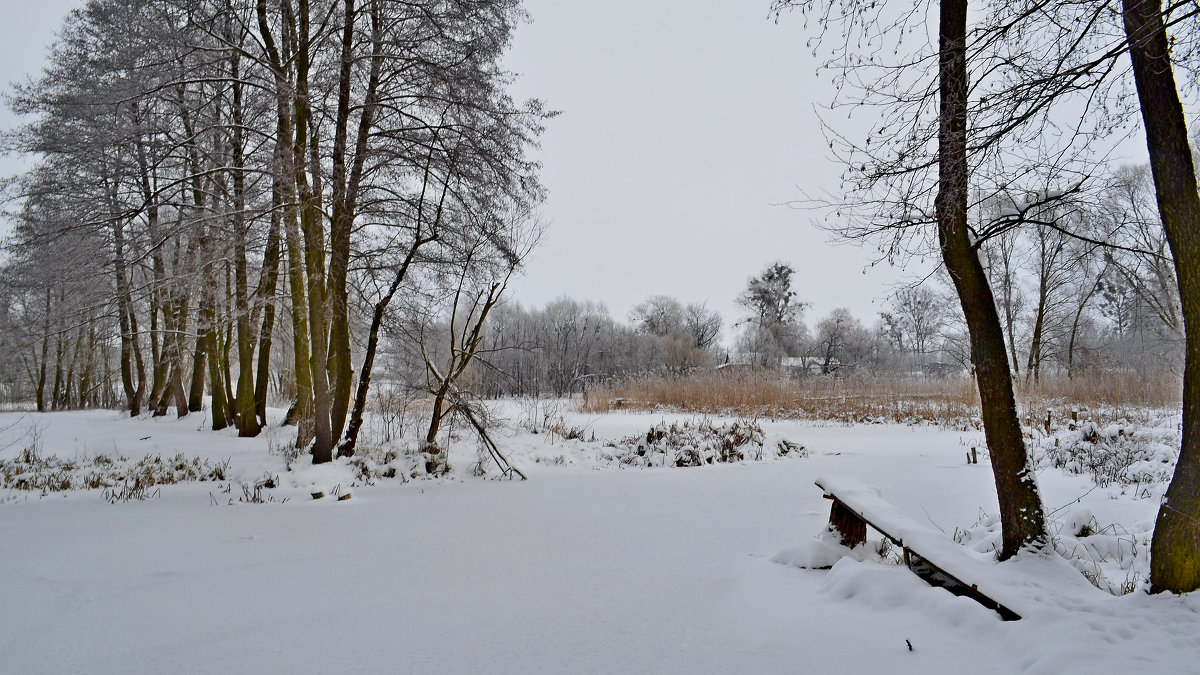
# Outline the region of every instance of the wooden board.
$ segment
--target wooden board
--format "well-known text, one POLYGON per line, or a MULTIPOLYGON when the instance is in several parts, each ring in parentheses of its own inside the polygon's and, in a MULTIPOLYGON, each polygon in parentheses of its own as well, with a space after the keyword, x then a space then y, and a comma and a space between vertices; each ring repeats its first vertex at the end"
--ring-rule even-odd
POLYGON ((833 500, 829 524, 842 535, 842 543, 850 548, 865 541, 865 526, 869 526, 903 549, 905 563, 917 576, 933 586, 945 589, 956 595, 971 598, 983 606, 996 612, 1006 621, 1021 619, 1019 614, 967 579, 972 568, 980 569, 985 563, 970 556, 956 544, 939 532, 935 532, 903 515, 892 505, 883 501, 874 488, 854 481, 821 479, 815 483, 823 489, 825 498, 833 500))

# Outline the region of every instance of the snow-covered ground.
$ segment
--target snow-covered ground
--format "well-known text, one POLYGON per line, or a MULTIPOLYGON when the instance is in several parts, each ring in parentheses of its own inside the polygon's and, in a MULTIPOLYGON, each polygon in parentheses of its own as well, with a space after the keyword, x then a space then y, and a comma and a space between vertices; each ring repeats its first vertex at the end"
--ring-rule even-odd
MULTIPOLYGON (((464 470, 451 479, 386 479, 356 486, 356 470, 347 464, 287 471, 283 451, 293 430, 275 428, 256 440, 206 431, 201 417, 127 420, 117 412, 0 413, 0 459, 12 460, 32 446, 41 457, 56 455, 81 471, 99 455, 132 463, 146 456, 197 458, 222 467, 220 480, 159 486, 153 498, 109 503, 100 489, 52 493, 0 490, 0 672, 483 672, 1200 673, 1200 598, 1130 594, 1119 598, 1095 589, 1063 560, 1029 558, 1005 565, 1027 612, 1023 620, 1009 623, 975 603, 926 585, 900 565, 844 558, 828 570, 807 570, 771 561, 775 554, 813 539, 825 526, 829 507, 812 481, 820 475, 846 475, 874 485, 898 509, 979 551, 989 546, 996 503, 987 457, 970 466, 964 457, 978 433, 886 425, 850 427, 763 421, 765 459, 690 468, 633 467, 617 460, 619 440, 645 434, 656 423, 693 419, 682 415, 619 413, 591 417, 556 408, 548 430, 543 412, 511 403, 499 406, 510 422, 498 438, 509 459, 531 478, 526 482, 473 478, 464 470), (266 504, 241 503, 242 485, 279 475, 266 504), (781 438, 805 446, 807 453, 772 456, 781 438), (350 500, 310 499, 313 488, 354 495, 350 500), (581 430, 583 439, 566 440, 559 431, 581 430)), ((1047 467, 1038 474, 1044 497, 1071 549, 1085 548, 1111 582, 1134 584, 1162 486, 1096 485, 1090 478, 1047 467), (1094 534, 1073 538, 1086 523, 1094 534)), ((461 467, 475 460, 474 443, 464 436, 451 460, 461 467)))

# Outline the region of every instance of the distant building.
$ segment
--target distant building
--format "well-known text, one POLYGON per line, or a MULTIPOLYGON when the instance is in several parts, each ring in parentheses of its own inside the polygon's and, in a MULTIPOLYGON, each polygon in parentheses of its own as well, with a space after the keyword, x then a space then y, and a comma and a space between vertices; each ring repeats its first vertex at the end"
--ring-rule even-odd
POLYGON ((799 357, 782 357, 780 365, 781 370, 790 375, 809 375, 832 374, 837 373, 841 368, 841 362, 837 359, 830 359, 827 366, 824 358, 803 356, 799 357))
MULTIPOLYGON (((771 369, 778 369, 781 373, 794 376, 821 375, 825 370, 825 359, 810 356, 782 357, 750 352, 728 352, 717 370, 744 370, 756 368, 771 369)), ((836 359, 831 359, 828 365, 828 372, 823 374, 832 374, 838 372, 842 366, 841 362, 836 359)))

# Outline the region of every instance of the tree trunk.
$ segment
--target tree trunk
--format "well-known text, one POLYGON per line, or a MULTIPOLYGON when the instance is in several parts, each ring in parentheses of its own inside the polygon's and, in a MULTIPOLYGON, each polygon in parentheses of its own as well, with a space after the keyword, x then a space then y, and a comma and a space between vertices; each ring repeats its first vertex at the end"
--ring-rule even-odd
POLYGON ((338 456, 353 457, 359 432, 361 428, 370 385, 374 362, 378 347, 380 330, 386 309, 406 276, 409 267, 418 249, 427 241, 422 239, 418 227, 412 247, 398 270, 388 291, 375 305, 354 403, 345 437, 338 449, 338 456))
POLYGON ((1151 547, 1151 591, 1183 593, 1200 589, 1200 202, 1184 116, 1173 75, 1169 43, 1158 0, 1123 0, 1124 21, 1144 125, 1160 215, 1175 263, 1185 329, 1185 355, 1181 449, 1175 472, 1159 509, 1151 547))
POLYGON ((178 340, 178 334, 173 313, 174 301, 168 301, 162 307, 163 312, 162 323, 163 328, 159 358, 161 371, 163 375, 163 383, 155 403, 154 416, 165 416, 170 406, 171 398, 174 393, 174 382, 181 380, 177 367, 176 347, 178 340))
POLYGON ((145 366, 142 353, 140 348, 140 344, 136 310, 131 307, 128 317, 129 319, 132 339, 131 346, 133 354, 137 384, 135 394, 135 398, 139 403, 139 412, 136 414, 140 414, 140 404, 144 399, 146 387, 145 366))
POLYGON ((966 56, 967 0, 942 0, 940 4, 939 65, 940 112, 939 139, 939 179, 936 206, 939 240, 943 258, 958 293, 969 329, 973 363, 980 395, 983 421, 999 500, 1002 534, 1001 560, 1011 557, 1025 546, 1043 548, 1048 542, 1041 499, 1029 462, 1017 415, 1006 348, 992 292, 967 229, 968 169, 966 143, 968 79, 966 56))
POLYGON ((135 374, 133 368, 133 353, 134 349, 132 321, 132 305, 125 259, 123 223, 119 220, 114 220, 113 226, 114 246, 114 274, 116 283, 118 318, 120 333, 120 373, 128 408, 132 417, 139 416, 141 409, 141 391, 140 382, 135 382, 135 374))
MULTIPOLYGON (((286 55, 280 51, 267 16, 265 0, 256 0, 256 11, 259 34, 268 56, 275 79, 277 119, 275 159, 280 178, 283 230, 287 250, 288 278, 291 306, 296 401, 288 416, 297 423, 296 447, 305 447, 313 440, 313 385, 309 367, 310 353, 307 297, 303 253, 304 247, 299 228, 296 201, 296 191, 303 164, 297 163, 295 119, 299 91, 295 93, 287 72, 298 63, 289 48, 286 55)), ((291 29, 284 27, 282 31, 284 45, 289 45, 296 39, 291 29)), ((280 5, 286 9, 286 22, 291 23, 290 5, 280 5)), ((305 23, 307 23, 307 10, 305 4, 305 23)), ((307 25, 303 38, 307 40, 307 25)))
POLYGON ((242 127, 243 121, 242 92, 243 85, 239 76, 239 61, 235 51, 231 59, 233 141, 232 146, 233 181, 234 277, 234 307, 236 314, 238 362, 239 368, 236 396, 233 407, 240 437, 255 437, 261 432, 256 408, 253 359, 253 339, 248 294, 246 237, 247 237, 245 182, 242 127))
POLYGON ((55 337, 55 374, 51 397, 51 410, 58 410, 61 406, 61 395, 63 384, 63 347, 61 333, 55 337))
POLYGON ((257 297, 263 310, 261 326, 258 338, 258 356, 254 395, 256 412, 262 425, 266 426, 267 416, 267 397, 270 380, 270 363, 276 310, 275 297, 279 277, 280 251, 279 230, 282 222, 278 212, 280 197, 278 186, 273 189, 273 209, 271 219, 271 229, 268 235, 264 255, 262 276, 257 297))
POLYGON ((440 429, 440 425, 445 415, 444 407, 449 384, 444 380, 434 397, 430 422, 427 432, 425 446, 423 451, 426 456, 425 470, 427 474, 437 476, 449 472, 448 457, 448 448, 440 447, 437 443, 437 436, 440 429))
POLYGON ((225 394, 220 364, 220 352, 218 346, 218 331, 214 328, 206 331, 205 335, 211 397, 210 413, 212 430, 219 431, 229 426, 228 401, 225 394))
POLYGON ((308 367, 312 385, 313 464, 333 461, 333 444, 331 424, 331 403, 328 374, 328 330, 325 267, 325 238, 321 200, 320 175, 317 147, 318 139, 315 133, 310 137, 312 118, 308 97, 311 40, 308 0, 298 0, 299 29, 297 36, 295 115, 294 122, 295 142, 293 148, 294 170, 300 207, 300 228, 303 238, 304 267, 308 301, 309 357, 308 367), (312 167, 305 171, 307 153, 312 167))
POLYGON ((355 0, 343 0, 343 24, 332 164, 332 213, 330 233, 330 257, 328 287, 330 338, 327 368, 331 386, 331 435, 336 439, 343 430, 348 405, 352 374, 350 355, 347 276, 350 250, 351 231, 354 215, 348 208, 350 201, 347 184, 346 154, 349 122, 355 12, 355 0))
POLYGON ((205 326, 198 326, 196 342, 193 351, 191 376, 190 380, 188 409, 192 412, 199 412, 203 410, 203 400, 205 379, 207 335, 209 328, 205 326))
POLYGON ((340 436, 345 425, 352 384, 352 368, 349 331, 347 275, 350 252, 352 226, 357 208, 357 199, 368 150, 368 142, 377 104, 382 54, 382 34, 379 0, 371 0, 372 40, 372 58, 364 100, 361 108, 353 159, 348 170, 346 156, 350 103, 349 99, 352 59, 354 0, 344 0, 345 27, 343 32, 337 120, 333 157, 332 215, 330 237, 329 305, 330 317, 329 374, 331 380, 331 432, 335 440, 340 436))
POLYGON ((354 403, 344 437, 338 448, 337 456, 342 457, 349 457, 354 455, 357 440, 362 424, 370 386, 371 376, 378 345, 378 339, 383 313, 377 304, 370 328, 355 396, 354 403))
POLYGON ((52 291, 47 287, 45 301, 45 314, 43 318, 43 332, 41 348, 41 355, 36 388, 36 404, 38 412, 47 412, 45 393, 49 353, 49 346, 51 338, 51 325, 52 291))
MULTIPOLYGON (((149 329, 151 346, 151 354, 152 376, 149 404, 156 408, 165 386, 167 374, 163 367, 162 358, 162 343, 159 319, 160 304, 159 300, 161 292, 157 290, 152 290, 150 296, 150 325, 149 329)), ((155 269, 157 270, 159 256, 155 253, 155 269)), ((158 274, 156 270, 155 274, 157 286, 158 274)), ((159 414, 155 408, 154 415, 159 414)))
POLYGON ((1046 302, 1045 286, 1044 281, 1040 284, 1038 305, 1035 312, 1035 318, 1026 372, 1026 382, 1038 382, 1040 378, 1040 370, 1043 336, 1045 324, 1046 302))
POLYGON ((1071 328, 1068 349, 1068 360, 1067 371, 1068 379, 1073 378, 1075 373, 1075 354, 1077 346, 1077 340, 1079 328, 1086 308, 1089 306, 1091 300, 1100 287, 1100 283, 1104 277, 1103 269, 1097 276, 1095 281, 1091 286, 1089 290, 1080 303, 1075 313, 1071 328))
POLYGON ((222 375, 221 380, 226 398, 227 412, 227 419, 230 425, 237 424, 235 404, 236 400, 234 392, 230 355, 230 351, 234 342, 232 323, 228 323, 220 333, 220 339, 219 343, 221 355, 220 363, 222 375))

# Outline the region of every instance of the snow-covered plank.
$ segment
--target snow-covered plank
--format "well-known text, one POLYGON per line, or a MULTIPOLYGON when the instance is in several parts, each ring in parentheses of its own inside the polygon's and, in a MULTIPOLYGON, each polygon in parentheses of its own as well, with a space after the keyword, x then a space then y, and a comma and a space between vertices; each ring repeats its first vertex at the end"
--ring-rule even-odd
POLYGON ((978 558, 940 532, 916 521, 882 498, 878 489, 856 479, 844 477, 820 477, 815 482, 829 499, 835 500, 834 511, 844 518, 847 511, 904 549, 905 562, 912 571, 932 585, 945 588, 958 595, 964 595, 997 612, 1006 620, 1020 619, 1020 613, 1014 610, 1002 584, 988 582, 995 577, 996 562, 978 558))

